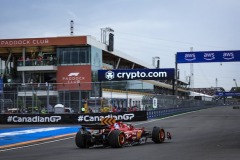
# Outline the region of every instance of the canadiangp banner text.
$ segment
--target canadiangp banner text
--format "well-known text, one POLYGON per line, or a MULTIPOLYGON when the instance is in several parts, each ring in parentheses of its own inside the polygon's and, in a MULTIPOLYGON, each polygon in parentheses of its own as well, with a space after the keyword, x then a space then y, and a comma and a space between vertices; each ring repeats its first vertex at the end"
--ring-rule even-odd
POLYGON ((143 121, 147 120, 147 112, 145 111, 137 111, 135 112, 128 112, 110 113, 112 112, 106 113, 101 113, 81 114, 0 114, 0 124, 62 124, 75 123, 73 124, 82 123, 100 123, 101 119, 104 118, 114 118, 118 121, 123 121, 127 122, 134 121, 143 121))
POLYGON ((174 79, 175 68, 166 68, 164 69, 138 69, 120 70, 98 70, 98 80, 101 81, 112 81, 129 80, 139 80, 137 79, 146 80, 168 80, 174 79))

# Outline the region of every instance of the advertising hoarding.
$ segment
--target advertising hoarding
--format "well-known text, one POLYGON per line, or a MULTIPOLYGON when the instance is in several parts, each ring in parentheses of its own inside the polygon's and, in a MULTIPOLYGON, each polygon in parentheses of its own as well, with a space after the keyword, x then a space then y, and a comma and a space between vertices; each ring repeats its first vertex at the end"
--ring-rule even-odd
POLYGON ((225 97, 232 96, 232 97, 236 96, 240 96, 240 92, 216 92, 215 96, 216 94, 216 96, 225 97))
POLYGON ((233 62, 240 61, 240 50, 236 50, 234 51, 210 51, 192 52, 177 52, 176 62, 179 63, 195 63, 212 62, 233 62))
POLYGON ((18 47, 37 46, 41 46, 62 45, 72 45, 87 44, 87 37, 85 36, 73 36, 71 37, 55 37, 37 38, 33 38, 15 39, 0 39, 0 47, 18 47))
POLYGON ((163 69, 139 69, 113 70, 98 70, 98 80, 101 81, 113 81, 130 80, 139 80, 137 79, 146 80, 161 80, 174 79, 174 74, 175 69, 171 68, 167 68, 163 69))

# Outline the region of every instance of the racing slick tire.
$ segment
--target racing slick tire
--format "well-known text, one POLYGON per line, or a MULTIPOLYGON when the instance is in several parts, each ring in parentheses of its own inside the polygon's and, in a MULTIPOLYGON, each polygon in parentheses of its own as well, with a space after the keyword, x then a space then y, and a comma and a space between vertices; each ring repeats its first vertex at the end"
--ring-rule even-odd
POLYGON ((108 137, 109 143, 110 146, 114 148, 120 148, 124 146, 126 140, 124 132, 123 132, 119 130, 115 130, 111 131, 108 137))
POLYGON ((82 148, 88 148, 87 141, 87 140, 83 134, 82 135, 81 131, 78 131, 75 137, 75 145, 76 143, 77 147, 82 148))
POLYGON ((158 127, 154 127, 152 133, 152 141, 156 143, 160 143, 164 142, 165 138, 165 133, 164 129, 162 129, 158 127))

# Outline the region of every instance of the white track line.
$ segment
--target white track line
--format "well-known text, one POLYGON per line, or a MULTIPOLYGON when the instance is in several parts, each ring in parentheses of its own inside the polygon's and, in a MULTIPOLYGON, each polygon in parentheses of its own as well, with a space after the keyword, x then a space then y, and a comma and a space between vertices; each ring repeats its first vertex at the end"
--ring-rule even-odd
POLYGON ((3 152, 13 150, 25 148, 36 146, 50 143, 61 141, 73 138, 74 137, 66 137, 68 138, 63 138, 55 140, 43 142, 35 144, 28 145, 24 146, 11 148, 0 150, 0 152, 3 152))

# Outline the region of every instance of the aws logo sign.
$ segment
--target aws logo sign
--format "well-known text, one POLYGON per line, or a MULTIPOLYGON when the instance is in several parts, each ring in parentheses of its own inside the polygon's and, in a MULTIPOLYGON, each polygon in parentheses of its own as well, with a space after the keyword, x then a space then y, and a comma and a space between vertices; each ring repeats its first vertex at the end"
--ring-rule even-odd
POLYGON ((223 55, 223 59, 228 60, 233 60, 234 58, 234 53, 232 52, 224 52, 223 55))
POLYGON ((216 59, 215 58, 215 57, 214 53, 204 53, 204 57, 203 58, 208 61, 216 59))
POLYGON ((196 56, 195 53, 191 53, 189 54, 190 53, 185 54, 185 58, 184 56, 185 60, 189 61, 193 61, 196 60, 196 56))
POLYGON ((177 59, 177 63, 193 63, 210 62, 227 62, 240 61, 240 50, 233 51, 231 50, 229 51, 206 51, 188 52, 177 52, 176 59, 177 59))

